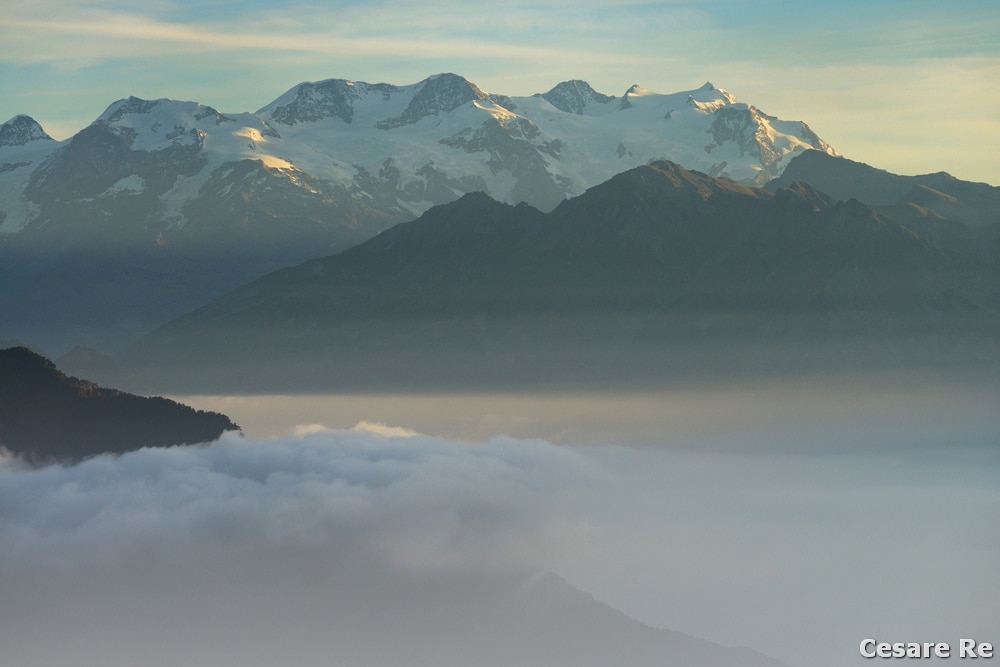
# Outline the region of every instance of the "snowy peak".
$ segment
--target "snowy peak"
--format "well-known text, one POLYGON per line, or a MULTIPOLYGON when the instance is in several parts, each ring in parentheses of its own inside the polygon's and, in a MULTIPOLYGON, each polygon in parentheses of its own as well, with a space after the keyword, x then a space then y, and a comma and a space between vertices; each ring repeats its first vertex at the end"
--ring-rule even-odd
POLYGON ((535 97, 541 97, 561 111, 578 115, 583 115, 591 105, 597 104, 604 105, 614 100, 614 97, 598 93, 584 80, 570 80, 558 84, 549 91, 545 93, 536 94, 535 97))
POLYGON ((21 146, 37 140, 54 141, 34 119, 26 115, 17 115, 0 126, 0 146, 21 146))
POLYGON ((632 108, 634 98, 644 96, 649 94, 649 91, 637 84, 633 84, 625 93, 622 98, 619 107, 620 110, 624 110, 632 108))
POLYGON ((467 103, 480 100, 485 100, 490 97, 475 85, 463 77, 450 73, 445 73, 432 76, 418 84, 412 99, 403 113, 378 123, 379 129, 390 129, 414 124, 426 117, 450 112, 467 103))
POLYGON ((760 184, 778 176, 784 166, 783 159, 788 155, 810 149, 820 150, 827 153, 835 154, 832 148, 812 132, 805 123, 797 121, 781 121, 762 112, 754 106, 728 101, 733 97, 721 91, 725 96, 724 100, 700 102, 691 97, 691 104, 702 111, 711 112, 713 120, 709 129, 713 140, 704 147, 707 153, 727 144, 738 148, 740 157, 753 157, 761 166, 761 176, 758 180, 760 184))
POLYGON ((711 83, 707 83, 699 89, 690 92, 687 98, 687 104, 697 110, 706 113, 713 113, 720 109, 733 105, 745 106, 740 104, 734 96, 724 90, 716 88, 711 83))
MULTIPOLYGON (((193 102, 176 101, 168 99, 146 100, 131 96, 129 98, 117 101, 108 107, 96 120, 94 124, 117 125, 136 125, 151 124, 149 118, 156 116, 186 116, 195 121, 202 121, 208 118, 216 124, 233 120, 212 107, 193 102), (143 119, 129 119, 130 116, 147 116, 143 119)), ((154 118, 151 122, 155 124, 158 118, 154 118)))
POLYGON ((149 114, 159 103, 167 100, 146 100, 133 96, 119 100, 111 104, 97 119, 94 123, 112 123, 118 121, 131 114, 149 114))
POLYGON ((373 124, 379 129, 386 130, 415 124, 425 117, 446 114, 470 102, 486 100, 500 105, 511 100, 503 96, 490 96, 468 80, 455 74, 445 73, 431 76, 415 84, 400 86, 383 83, 370 84, 366 82, 335 79, 300 84, 257 112, 258 116, 276 124, 288 126, 313 123, 333 118, 349 125, 360 121, 364 125, 373 124))
POLYGON ((335 118, 347 124, 352 124, 356 113, 355 102, 376 95, 386 102, 391 96, 401 92, 402 88, 389 84, 372 84, 341 79, 330 79, 319 82, 307 82, 300 84, 271 104, 261 109, 257 114, 269 117, 271 121, 285 125, 316 122, 329 118, 335 118))
POLYGON ((91 126, 103 126, 122 139, 129 146, 137 150, 157 150, 171 146, 200 144, 209 131, 226 123, 232 123, 235 119, 219 112, 214 108, 194 102, 176 101, 167 99, 145 100, 133 96, 113 103, 91 126))
POLYGON ((275 158, 269 151, 269 143, 281 137, 265 119, 251 113, 223 114, 212 107, 194 102, 165 99, 149 100, 131 97, 112 104, 88 129, 100 129, 113 136, 131 151, 154 152, 182 150, 190 155, 200 152, 207 142, 212 145, 214 155, 224 161, 247 158, 262 160, 270 166, 287 166, 287 162, 275 158))

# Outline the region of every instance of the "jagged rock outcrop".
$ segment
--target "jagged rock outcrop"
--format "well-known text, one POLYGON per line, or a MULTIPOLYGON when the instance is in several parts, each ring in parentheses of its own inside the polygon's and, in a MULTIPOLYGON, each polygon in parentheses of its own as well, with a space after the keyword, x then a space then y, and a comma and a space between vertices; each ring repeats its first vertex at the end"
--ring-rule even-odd
POLYGON ((22 146, 31 142, 40 140, 47 141, 54 141, 34 119, 26 115, 19 115, 0 125, 0 147, 7 146, 22 146))

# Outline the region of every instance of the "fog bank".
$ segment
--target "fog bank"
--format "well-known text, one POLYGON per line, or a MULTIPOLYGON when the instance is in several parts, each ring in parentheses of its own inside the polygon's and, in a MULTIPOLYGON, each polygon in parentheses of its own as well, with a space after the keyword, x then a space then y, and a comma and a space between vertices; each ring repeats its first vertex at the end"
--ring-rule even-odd
MULTIPOLYGON (((919 387, 895 391, 774 391, 622 397, 385 397, 358 402, 321 396, 269 405, 277 415, 309 418, 276 437, 228 435, 212 445, 141 451, 65 467, 29 469, 8 458, 0 467, 0 645, 12 664, 176 665, 184 662, 215 665, 334 664, 608 664, 599 648, 632 647, 635 664, 659 664, 691 647, 670 634, 653 640, 586 594, 647 624, 754 649, 800 667, 866 664, 857 651, 860 640, 957 642, 965 636, 1000 644, 994 621, 1000 614, 1000 539, 995 520, 1000 513, 1000 432, 989 393, 976 388, 919 387), (369 413, 356 428, 325 428, 354 416, 367 405, 369 413), (571 445, 499 434, 542 434, 571 445), (553 572, 580 591, 543 576, 553 572), (451 428, 448 437, 420 433, 451 428)), ((212 398, 261 411, 265 398, 212 398)))

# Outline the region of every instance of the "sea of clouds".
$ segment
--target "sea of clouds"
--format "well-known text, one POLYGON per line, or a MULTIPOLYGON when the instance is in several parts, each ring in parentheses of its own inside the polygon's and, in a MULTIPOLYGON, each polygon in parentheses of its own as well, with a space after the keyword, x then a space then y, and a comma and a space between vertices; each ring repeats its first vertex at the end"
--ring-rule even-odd
POLYGON ((652 626, 670 628, 728 645, 745 645, 801 667, 857 663, 860 640, 957 642, 961 635, 993 642, 1000 595, 1000 539, 995 520, 1000 514, 1000 455, 994 421, 966 422, 958 431, 945 419, 956 440, 944 443, 945 434, 868 424, 869 441, 858 423, 831 424, 753 429, 716 448, 687 432, 682 446, 576 446, 508 437, 462 442, 368 421, 346 430, 306 424, 281 437, 253 438, 230 432, 215 443, 96 457, 74 466, 29 467, 7 454, 0 462, 0 639, 5 665, 146 665, 399 664, 493 664, 482 655, 503 632, 523 632, 523 627, 499 612, 508 593, 553 571, 575 587, 652 626), (846 432, 852 439, 838 450, 837 439, 846 432))

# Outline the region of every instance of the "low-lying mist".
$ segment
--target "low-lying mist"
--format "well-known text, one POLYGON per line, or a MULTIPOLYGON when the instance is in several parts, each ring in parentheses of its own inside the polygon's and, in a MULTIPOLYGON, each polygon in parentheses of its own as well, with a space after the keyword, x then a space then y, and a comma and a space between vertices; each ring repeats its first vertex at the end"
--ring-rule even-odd
POLYGON ((0 647, 12 665, 342 664, 346 665, 515 664, 671 664, 672 658, 698 665, 696 657, 655 653, 688 647, 673 635, 661 645, 589 598, 588 593, 637 620, 732 646, 746 646, 798 667, 861 664, 861 640, 951 642, 968 637, 1000 644, 995 624, 1000 608, 1000 535, 995 526, 1000 507, 1000 421, 995 388, 893 385, 778 385, 684 392, 568 395, 185 397, 195 407, 225 411, 247 431, 204 446, 141 450, 115 458, 101 456, 71 467, 31 469, 9 458, 0 467, 0 647), (584 593, 545 577, 552 572, 584 593))

